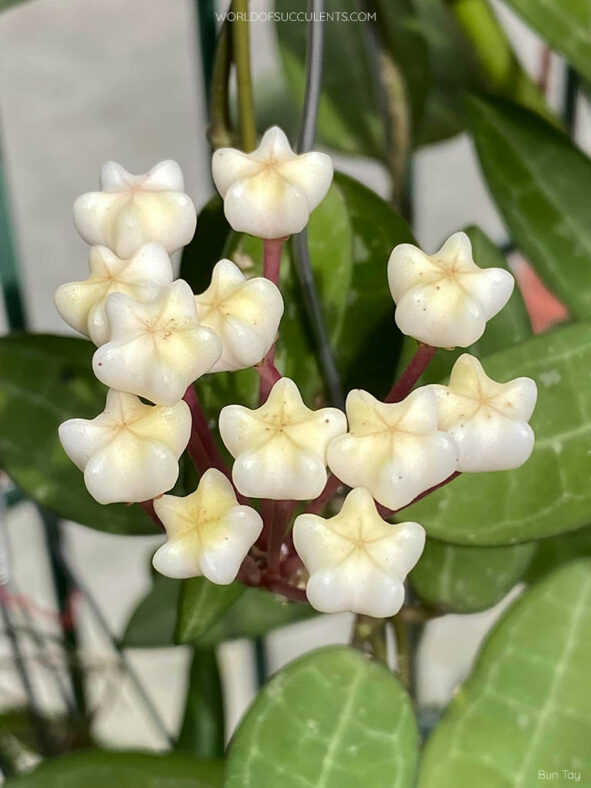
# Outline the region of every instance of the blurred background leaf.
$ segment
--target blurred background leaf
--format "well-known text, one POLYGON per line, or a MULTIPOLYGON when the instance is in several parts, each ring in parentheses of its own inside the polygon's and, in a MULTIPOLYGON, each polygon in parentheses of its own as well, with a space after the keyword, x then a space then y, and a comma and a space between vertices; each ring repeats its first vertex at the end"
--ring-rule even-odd
POLYGON ((180 732, 176 744, 176 749, 188 751, 199 757, 206 758, 223 757, 225 748, 224 709, 223 703, 222 686, 216 654, 213 650, 202 650, 194 649, 189 675, 183 719, 180 732))

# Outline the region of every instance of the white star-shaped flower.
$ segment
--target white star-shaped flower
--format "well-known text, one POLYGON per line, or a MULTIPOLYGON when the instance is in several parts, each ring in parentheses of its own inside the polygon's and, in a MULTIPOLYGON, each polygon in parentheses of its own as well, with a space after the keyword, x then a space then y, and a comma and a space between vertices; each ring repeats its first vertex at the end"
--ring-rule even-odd
POLYGON ((161 288, 171 283, 173 279, 172 265, 168 253, 160 244, 150 243, 143 246, 128 259, 122 260, 106 247, 102 246, 91 247, 89 257, 90 275, 86 280, 67 283, 59 287, 55 295, 55 302, 58 311, 66 323, 81 333, 91 338, 95 344, 100 346, 109 340, 109 327, 106 315, 106 300, 111 293, 118 292, 124 293, 137 301, 147 302, 156 298, 161 288))
POLYGON ((190 384, 210 370, 221 355, 221 342, 215 332, 199 324, 194 296, 188 284, 181 279, 161 290, 158 298, 146 304, 140 303, 121 293, 111 294, 107 300, 106 308, 110 329, 110 340, 96 351, 93 358, 93 369, 97 378, 111 388, 136 394, 160 405, 172 405, 180 400, 190 384))
POLYGON ((191 429, 191 413, 184 400, 171 407, 145 405, 135 396, 110 389, 107 395, 105 410, 92 420, 76 418, 64 422, 59 429, 60 440, 66 453, 83 473, 86 486, 90 494, 101 504, 117 502, 141 502, 159 495, 173 487, 179 475, 178 461, 188 442, 191 429))
POLYGON ((400 403, 382 403, 363 390, 354 390, 349 393, 346 403, 349 432, 331 441, 327 454, 329 467, 338 478, 350 487, 366 487, 378 502, 393 510, 397 510, 411 502, 416 496, 447 478, 457 469, 457 448, 452 438, 438 429, 438 416, 435 396, 426 386, 416 390, 400 403))
POLYGON ((395 247, 388 262, 388 277, 391 293, 397 305, 395 319, 401 331, 423 343, 436 347, 466 347, 477 341, 484 332, 487 322, 505 306, 514 289, 514 279, 508 271, 498 268, 481 269, 473 262, 470 238, 465 233, 459 232, 451 236, 436 254, 428 255, 412 244, 402 244, 395 247))
POLYGON ((517 468, 528 459, 533 449, 535 437, 532 429, 528 423, 536 404, 537 388, 533 379, 525 377, 516 378, 506 383, 498 383, 487 376, 480 362, 469 354, 464 354, 457 359, 452 370, 448 386, 435 384, 430 386, 436 395, 439 413, 439 427, 453 436, 459 451, 458 471, 469 472, 507 470, 517 468))
POLYGON ((295 382, 283 377, 273 387, 265 404, 254 410, 238 405, 225 406, 220 413, 219 426, 222 439, 235 460, 232 472, 234 484, 244 496, 280 500, 306 500, 316 498, 323 489, 327 480, 326 465, 326 449, 330 440, 346 430, 345 414, 334 408, 324 408, 314 411, 305 406, 295 382))
POLYGON ((212 167, 213 179, 219 192, 224 199, 224 211, 227 219, 234 230, 265 239, 279 239, 301 231, 306 226, 310 214, 319 204, 328 192, 333 176, 333 168, 331 158, 323 153, 313 152, 298 155, 293 152, 283 131, 275 126, 266 131, 256 151, 248 154, 232 148, 220 148, 213 154, 212 167))
POLYGON ((425 545, 425 532, 422 526, 415 522, 392 524, 386 522, 379 515, 370 492, 363 488, 355 488, 347 496, 338 515, 328 519, 312 514, 300 514, 295 521, 293 531, 294 546, 310 575, 305 592, 312 607, 321 612, 332 613, 348 611, 380 618, 393 616, 401 609, 404 599, 404 580, 421 555, 425 545))
POLYGON ((144 244, 150 242, 160 242, 169 254, 187 244, 194 235, 196 223, 196 212, 191 199, 184 191, 183 175, 177 162, 169 160, 155 165, 148 173, 133 176, 120 165, 111 161, 104 164, 101 170, 100 183, 101 191, 84 194, 75 201, 73 210, 76 228, 84 240, 91 245, 106 245, 122 258, 128 258, 144 244))
POLYGON ((249 550, 259 537, 263 526, 262 518, 252 507, 238 504, 232 485, 223 473, 215 469, 208 469, 202 477, 196 491, 185 497, 166 495, 154 501, 154 508, 165 528, 168 539, 166 543, 158 549, 153 558, 153 564, 156 570, 169 577, 182 578, 204 576, 213 583, 225 585, 235 580, 241 565, 249 550))
POLYGON ((225 259, 218 262, 213 270, 211 283, 207 290, 195 297, 197 312, 201 324, 214 330, 221 339, 223 346, 222 356, 212 368, 211 372, 230 371, 251 367, 261 361, 274 343, 284 308, 281 293, 274 283, 263 277, 247 279, 237 266, 229 260, 225 259))

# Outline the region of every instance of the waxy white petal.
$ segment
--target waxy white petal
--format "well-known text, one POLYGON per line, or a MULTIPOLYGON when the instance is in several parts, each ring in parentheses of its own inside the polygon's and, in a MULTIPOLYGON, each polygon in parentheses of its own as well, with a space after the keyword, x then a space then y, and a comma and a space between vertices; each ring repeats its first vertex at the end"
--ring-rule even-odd
POLYGON ((58 311, 66 323, 80 332, 90 337, 99 347, 109 339, 109 327, 106 314, 106 302, 109 295, 115 292, 121 292, 140 302, 147 302, 157 297, 161 288, 171 283, 173 279, 172 265, 168 253, 159 243, 144 244, 130 259, 122 260, 106 247, 102 246, 91 247, 89 255, 90 276, 85 280, 67 283, 59 287, 55 295, 55 303, 58 311))
POLYGON ((223 148, 215 151, 212 162, 212 173, 216 187, 224 199, 224 209, 226 217, 234 230, 266 239, 282 238, 301 231, 306 226, 310 214, 327 194, 333 175, 332 160, 324 154, 315 152, 299 155, 293 152, 283 131, 276 126, 265 132, 258 148, 249 155, 230 148, 223 148))
POLYGON ((178 461, 188 442, 191 429, 191 415, 188 406, 182 400, 170 408, 145 405, 135 395, 109 390, 104 411, 92 420, 72 418, 59 427, 59 436, 63 447, 70 458, 84 473, 85 483, 89 492, 99 503, 106 504, 116 502, 141 502, 162 494, 174 485, 179 474, 178 461))
POLYGON ((329 467, 340 480, 351 487, 366 487, 382 505, 394 510, 405 506, 421 493, 449 477, 457 468, 457 448, 452 438, 437 428, 438 417, 435 397, 427 386, 416 390, 400 403, 382 403, 365 391, 354 390, 348 394, 346 405, 349 432, 331 441, 327 454, 329 467))
POLYGON ((419 558, 424 548, 425 531, 418 523, 389 524, 379 516, 370 491, 357 487, 348 494, 339 514, 328 519, 312 514, 302 514, 296 518, 293 530, 294 546, 310 575, 306 590, 307 597, 313 607, 322 612, 331 613, 348 611, 378 617, 389 617, 399 612, 404 600, 404 580, 419 558))
POLYGON ((213 583, 225 585, 235 580, 242 562, 262 531, 263 523, 259 514, 249 506, 239 505, 232 486, 226 476, 216 469, 209 469, 203 475, 195 492, 185 497, 166 495, 154 501, 154 508, 167 533, 167 542, 159 548, 153 558, 153 564, 156 570, 169 577, 180 578, 204 576, 213 583))
POLYGON ((243 495, 278 500, 305 500, 317 497, 326 484, 326 449, 330 439, 346 431, 346 417, 336 408, 324 408, 314 411, 305 406, 295 382, 283 377, 273 387, 265 404, 254 410, 238 405, 225 406, 220 413, 219 426, 222 439, 235 460, 232 475, 236 487, 243 495))
POLYGON ((392 295, 397 305, 396 321, 401 331, 423 343, 436 347, 466 347, 477 341, 484 333, 486 322, 500 311, 510 298, 514 287, 514 279, 508 271, 498 268, 480 269, 473 261, 470 239, 462 232, 453 234, 435 255, 427 255, 411 244, 401 244, 393 250, 388 263, 388 279, 392 295))
POLYGON ((221 341, 213 331, 199 324, 194 296, 188 284, 181 279, 161 290, 158 298, 146 304, 140 304, 122 293, 113 293, 107 300, 106 311, 111 330, 109 342, 98 349, 93 358, 93 369, 98 379, 112 388, 133 393, 161 405, 171 405, 180 400, 189 385, 212 368, 222 353, 221 341))
POLYGON ((212 368, 212 372, 237 370, 251 367, 262 360, 274 343, 284 307, 280 291, 271 281, 262 277, 247 279, 237 266, 229 260, 224 259, 217 263, 213 270, 211 283, 207 290, 195 297, 198 317, 202 325, 211 328, 220 337, 223 347, 222 355, 212 368))
POLYGON ((529 458, 533 449, 535 437, 533 431, 527 422, 533 413, 537 397, 537 389, 534 381, 526 377, 517 378, 506 383, 498 383, 487 376, 480 362, 470 354, 462 354, 454 365, 448 386, 436 385, 429 386, 436 395, 439 415, 439 427, 451 435, 457 444, 459 454, 458 471, 469 472, 507 470, 519 467, 529 458))
POLYGON ((168 253, 172 253, 189 242, 193 236, 196 224, 195 208, 189 196, 183 192, 183 178, 179 165, 171 160, 159 164, 143 175, 133 175, 114 162, 106 162, 101 173, 101 191, 84 194, 74 202, 74 221, 80 235, 88 244, 108 246, 121 258, 128 258, 144 244, 150 242, 162 243, 168 253))

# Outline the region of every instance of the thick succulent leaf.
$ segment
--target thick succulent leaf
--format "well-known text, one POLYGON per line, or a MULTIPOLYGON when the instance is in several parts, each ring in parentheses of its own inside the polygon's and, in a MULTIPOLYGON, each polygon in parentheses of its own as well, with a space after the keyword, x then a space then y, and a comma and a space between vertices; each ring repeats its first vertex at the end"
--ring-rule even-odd
POLYGON ((388 671, 351 648, 334 647, 310 653, 277 673, 257 697, 235 734, 229 752, 226 773, 226 788, 357 788, 362 785, 378 788, 410 788, 414 783, 418 749, 418 735, 410 699, 400 684, 388 671))
POLYGON ((591 178, 591 162, 566 136, 538 116, 510 103, 494 99, 472 98, 470 102, 470 124, 485 177, 502 215, 517 244, 549 287, 564 303, 575 317, 584 318, 591 316, 591 194, 587 186, 591 178))
POLYGON ((0 466, 26 495, 62 518, 114 534, 145 534, 157 532, 157 528, 138 506, 127 507, 121 504, 100 505, 90 495, 85 488, 82 474, 65 454, 58 440, 58 427, 64 421, 72 417, 93 418, 105 408, 106 388, 96 380, 92 372, 91 359, 95 348, 90 342, 74 338, 48 335, 18 335, 0 337, 0 466))
POLYGON ((97 750, 75 753, 51 759, 43 763, 31 773, 5 782, 7 788, 100 788, 130 788, 136 786, 143 788, 221 788, 223 781, 223 761, 199 759, 184 753, 169 753, 158 755, 139 752, 121 752, 97 750))
POLYGON ((460 613, 469 613, 489 608, 505 596, 522 578, 536 551, 536 543, 527 543, 516 546, 476 548, 443 543, 433 539, 428 539, 425 549, 416 567, 410 575, 410 580, 413 590, 426 602, 460 613))
POLYGON ((538 784, 540 771, 559 774, 563 780, 563 769, 585 775, 591 768, 591 687, 587 679, 591 653, 591 561, 570 563, 523 594, 494 628, 484 645, 471 675, 454 697, 445 715, 426 743, 418 788, 501 788, 524 788, 538 784))
POLYGON ((589 7, 586 0, 561 0, 561 2, 540 2, 540 0, 505 0, 508 4, 558 52, 562 54, 581 74, 587 81, 591 83, 591 27, 589 23, 589 7))
POLYGON ((431 536, 443 541, 476 546, 509 544, 537 539, 576 529, 588 523, 591 505, 589 438, 591 431, 591 379, 587 373, 591 365, 591 323, 579 323, 533 338, 485 358, 482 365, 493 379, 503 381, 524 375, 534 378, 538 386, 538 401, 531 423, 536 435, 534 453, 521 468, 510 471, 476 474, 464 474, 453 482, 404 511, 404 518, 419 521, 431 536))
POLYGON ((167 647, 174 644, 176 626, 178 602, 181 588, 181 581, 166 577, 154 571, 153 578, 153 585, 134 610, 128 622, 121 640, 124 647, 151 648, 167 647))
POLYGON ((213 650, 196 650, 193 654, 190 670, 182 725, 175 748, 191 752, 196 756, 207 758, 223 757, 225 746, 224 713, 222 686, 216 655, 213 650))
POLYGON ((576 558, 591 558, 591 526, 587 526, 570 533, 561 534, 557 537, 540 540, 536 545, 536 551, 532 561, 529 566, 525 575, 525 580, 530 583, 538 580, 565 563, 576 558))
POLYGON ((221 617, 223 616, 245 591, 246 587, 237 581, 229 585, 215 585, 202 576, 182 581, 178 605, 178 615, 176 629, 176 642, 181 643, 194 643, 221 617))

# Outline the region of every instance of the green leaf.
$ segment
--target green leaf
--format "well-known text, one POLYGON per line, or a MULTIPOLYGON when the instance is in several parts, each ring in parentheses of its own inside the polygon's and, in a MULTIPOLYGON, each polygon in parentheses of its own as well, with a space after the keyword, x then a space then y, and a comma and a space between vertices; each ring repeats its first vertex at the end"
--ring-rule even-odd
POLYGON ((589 7, 586 0, 561 0, 561 2, 540 2, 540 0, 505 0, 509 5, 550 44, 552 48, 564 56, 581 74, 587 81, 591 82, 591 28, 589 24, 589 7))
POLYGON ((563 564, 576 558, 591 557, 591 525, 572 532, 563 534, 557 537, 541 540, 537 543, 534 557, 525 575, 525 580, 530 583, 535 582, 563 564))
POLYGON ((183 721, 176 747, 177 749, 189 751, 202 758, 223 757, 225 748, 224 727, 224 712, 221 680, 216 656, 214 650, 194 650, 190 671, 183 721))
POLYGON ((135 609, 128 622, 122 638, 122 643, 124 647, 151 648, 157 648, 173 645, 176 626, 178 604, 181 588, 181 581, 169 578, 154 571, 153 576, 153 586, 135 609))
POLYGON ((178 605, 178 616, 176 628, 176 642, 181 643, 193 643, 210 628, 217 619, 224 615, 227 611, 245 591, 246 587, 237 582, 223 586, 214 584, 203 577, 198 577, 182 581, 178 605))
POLYGON ((282 597, 263 590, 248 588, 223 616, 216 620, 211 627, 198 636, 197 642, 201 648, 211 648, 222 642, 236 639, 261 637, 275 630, 317 615, 316 611, 307 604, 289 602, 282 597))
POLYGON ((534 378, 538 386, 538 401, 531 423, 536 435, 534 453, 520 469, 501 472, 462 475, 452 483, 404 511, 404 518, 420 522, 430 535, 443 541, 477 546, 510 544, 542 538, 578 528, 588 523, 591 509, 591 487, 589 483, 590 458, 588 453, 591 424, 587 417, 591 410, 591 379, 586 371, 591 365, 591 323, 581 323, 538 336, 485 358, 482 365, 493 379, 504 381, 523 375, 534 378))
POLYGON ((493 196, 512 236, 547 284, 578 319, 591 316, 591 195, 586 185, 591 179, 591 162, 565 135, 534 114, 507 102, 493 99, 472 98, 469 103, 471 128, 482 167, 493 196))
POLYGON ((273 677, 257 697, 235 734, 230 748, 226 770, 225 788, 358 788, 365 785, 374 788, 409 788, 413 787, 418 751, 418 734, 410 700, 400 684, 388 671, 351 648, 332 647, 310 653, 286 667, 273 677))
POLYGON ((342 332, 337 348, 337 360, 341 373, 344 391, 357 387, 369 390, 377 396, 385 396, 392 384, 403 337, 394 322, 395 307, 387 283, 387 262, 392 249, 399 243, 413 243, 414 239, 408 225, 390 205, 357 181, 341 173, 335 173, 335 183, 343 195, 353 232, 353 262, 351 283, 342 332))
POLYGON ((589 744, 591 737, 591 686, 586 679, 591 658, 591 561, 569 564, 522 595, 491 632, 466 683, 455 695, 446 713, 426 744, 418 788, 496 788, 510 786, 524 788, 538 784, 540 770, 562 774, 563 768, 587 775, 591 766, 589 744))
POLYGON ((67 337, 44 335, 17 335, 0 338, 0 465, 20 489, 36 502, 56 513, 60 517, 113 534, 149 534, 157 531, 155 524, 147 517, 139 506, 127 507, 121 504, 100 505, 90 495, 85 488, 82 474, 65 454, 58 440, 58 425, 71 417, 93 418, 104 409, 106 388, 96 380, 92 372, 91 359, 95 347, 88 341, 67 337))
POLYGON ((221 788, 223 781, 223 762, 199 759, 184 753, 170 753, 159 755, 140 752, 120 752, 100 750, 75 753, 51 759, 43 763, 31 773, 6 781, 6 788, 99 788, 165 788, 221 788))
POLYGON ((529 543, 506 547, 496 547, 477 548, 446 544, 429 538, 423 553, 416 567, 410 575, 410 580, 413 590, 425 601, 434 605, 440 605, 454 612, 467 613, 487 609, 504 597, 523 576, 536 551, 536 543, 529 543))
MULTIPOLYGON (((421 379, 421 384, 436 383, 447 379, 456 360, 463 353, 468 352, 480 358, 522 341, 532 336, 531 323, 521 293, 516 285, 513 293, 506 306, 492 319, 487 324, 485 333, 478 341, 468 348, 459 348, 451 351, 441 350, 435 355, 421 379)), ((496 246, 481 229, 475 226, 471 226, 464 229, 471 240, 474 260, 479 267, 484 268, 496 267, 509 270, 505 258, 496 246)), ((408 336, 404 342, 403 350, 399 364, 399 372, 403 369, 416 351, 417 342, 408 336)))
MULTIPOLYGON (((324 37, 323 76, 323 88, 320 101, 318 120, 318 134, 325 144, 348 153, 367 155, 377 158, 385 157, 385 137, 379 111, 379 98, 372 75, 371 46, 364 24, 337 22, 330 25, 330 34, 324 37)), ((298 106, 302 105, 305 88, 305 65, 307 24, 301 16, 299 21, 277 22, 276 27, 280 53, 288 86, 294 93, 298 106)), ((359 10, 355 0, 327 0, 324 7, 327 12, 350 12, 359 10)), ((307 8, 306 0, 276 0, 276 10, 280 12, 305 12, 307 8)))

